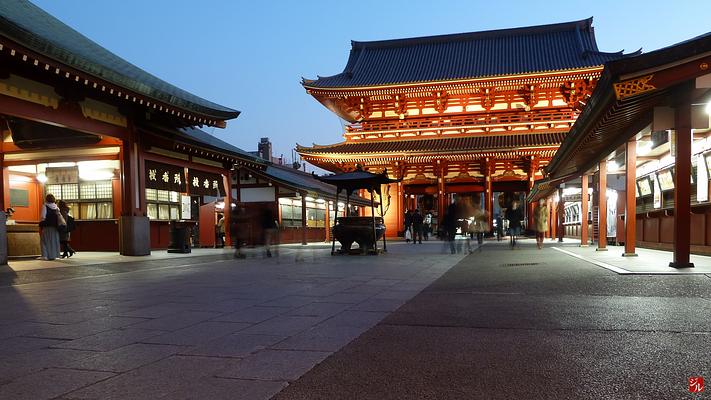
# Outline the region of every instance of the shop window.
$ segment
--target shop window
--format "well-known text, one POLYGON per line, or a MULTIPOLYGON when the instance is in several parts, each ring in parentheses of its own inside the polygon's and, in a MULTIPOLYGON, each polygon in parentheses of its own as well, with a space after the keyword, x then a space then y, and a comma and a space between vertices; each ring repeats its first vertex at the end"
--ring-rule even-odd
POLYGON ((64 200, 70 208, 70 214, 77 220, 113 219, 113 187, 111 179, 104 181, 86 181, 75 183, 49 184, 45 185, 45 194, 51 193, 59 200, 64 200))
POLYGON ((146 188, 145 194, 147 203, 147 215, 150 220, 181 220, 181 194, 178 192, 153 189, 146 188))

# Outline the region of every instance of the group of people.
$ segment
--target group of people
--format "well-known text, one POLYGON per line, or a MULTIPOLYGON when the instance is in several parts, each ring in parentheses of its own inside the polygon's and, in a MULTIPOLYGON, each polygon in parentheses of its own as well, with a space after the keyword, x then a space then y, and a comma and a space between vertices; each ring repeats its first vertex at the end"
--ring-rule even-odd
POLYGON ((418 208, 413 211, 408 209, 405 215, 405 238, 408 243, 412 240, 413 244, 422 244, 423 236, 425 241, 429 240, 429 236, 432 228, 432 213, 428 211, 427 214, 423 215, 418 208))
POLYGON ((70 214, 70 208, 62 199, 57 202, 53 194, 47 194, 45 198, 45 202, 40 212, 40 237, 41 259, 46 260, 53 260, 57 258, 69 258, 77 252, 71 247, 71 233, 76 227, 74 219, 70 214))
MULTIPOLYGON (((449 249, 454 255, 458 250, 455 245, 455 239, 458 228, 467 238, 466 242, 469 252, 473 251, 472 242, 475 238, 480 250, 485 235, 491 231, 489 224, 489 214, 478 204, 465 201, 455 201, 448 206, 441 221, 440 237, 449 245, 449 249)), ((518 200, 513 200, 508 208, 504 209, 501 214, 496 216, 496 234, 499 239, 507 233, 510 237, 511 250, 517 248, 517 240, 522 233, 524 217, 523 210, 518 200), (508 224, 508 232, 502 227, 505 219, 508 224)), ((405 213, 405 237, 407 242, 422 243, 423 232, 428 232, 431 226, 432 214, 428 213, 426 217, 421 216, 419 209, 405 213)), ((548 210, 545 200, 541 200, 534 213, 537 247, 541 250, 543 243, 543 239, 548 229, 548 210)), ((428 233, 424 233, 425 241, 428 233)))

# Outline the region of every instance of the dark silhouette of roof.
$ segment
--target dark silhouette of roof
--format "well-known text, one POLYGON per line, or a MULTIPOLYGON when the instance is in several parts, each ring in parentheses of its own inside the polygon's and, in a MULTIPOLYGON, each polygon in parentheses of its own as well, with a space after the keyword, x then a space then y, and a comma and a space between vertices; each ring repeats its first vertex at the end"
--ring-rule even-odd
POLYGON ((303 86, 317 88, 333 88, 356 87, 478 78, 530 73, 567 70, 598 66, 625 56, 622 51, 614 53, 599 52, 596 42, 591 18, 584 20, 547 25, 435 36, 367 42, 353 42, 348 63, 342 73, 313 80, 303 79, 303 86))
POLYGON ((170 84, 148 73, 109 51, 26 0, 1 0, 0 5, 0 35, 5 37, 41 55, 82 72, 155 100, 192 112, 221 120, 237 118, 239 112, 204 99, 170 84))

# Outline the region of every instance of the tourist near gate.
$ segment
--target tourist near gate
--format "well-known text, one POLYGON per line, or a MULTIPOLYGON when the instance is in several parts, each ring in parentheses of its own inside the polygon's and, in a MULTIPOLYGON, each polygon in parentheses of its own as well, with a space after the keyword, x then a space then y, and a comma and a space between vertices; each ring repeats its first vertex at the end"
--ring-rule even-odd
MULTIPOLYGON (((678 44, 633 57, 607 62, 596 89, 585 108, 546 170, 546 179, 538 181, 529 199, 533 201, 552 195, 564 183, 580 178, 579 188, 583 194, 589 191, 588 181, 593 178, 594 198, 600 206, 596 213, 598 230, 605 230, 608 213, 605 209, 610 176, 620 175, 624 185, 618 191, 624 216, 617 218, 617 224, 623 228, 617 239, 624 244, 624 256, 635 256, 636 245, 674 251, 672 266, 678 268, 692 267, 689 257, 690 251, 711 254, 711 203, 709 199, 709 179, 711 168, 711 32, 678 44)), ((606 249, 606 238, 601 235, 597 243, 600 250, 606 249)), ((582 225, 583 243, 587 243, 587 224, 582 225)), ((588 214, 587 203, 581 213, 588 214)))
MULTIPOLYGON (((359 164, 367 171, 380 172, 387 168, 391 177, 401 181, 391 184, 392 192, 397 194, 391 211, 385 218, 388 236, 396 236, 404 230, 404 214, 407 209, 431 210, 437 222, 454 196, 466 196, 483 205, 491 219, 514 199, 522 199, 533 186, 534 180, 542 178, 541 168, 547 166, 595 88, 604 63, 626 57, 621 53, 606 53, 598 50, 591 19, 558 24, 448 35, 367 42, 353 42, 346 68, 337 75, 303 80, 302 85, 310 95, 348 123, 344 133, 345 142, 330 145, 296 146, 303 159, 332 172, 352 171, 359 164)), ((532 215, 530 206, 525 214, 532 215)))

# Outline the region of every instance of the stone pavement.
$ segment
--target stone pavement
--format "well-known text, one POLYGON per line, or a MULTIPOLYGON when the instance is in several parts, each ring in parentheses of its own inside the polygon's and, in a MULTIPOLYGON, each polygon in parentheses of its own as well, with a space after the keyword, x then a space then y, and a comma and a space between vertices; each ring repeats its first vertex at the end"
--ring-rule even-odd
POLYGON ((698 376, 711 379, 711 278, 706 275, 621 275, 551 248, 536 250, 533 240, 523 240, 519 250, 509 250, 505 243, 489 242, 478 252, 468 257, 373 328, 321 363, 274 397, 278 400, 323 399, 692 399, 705 397, 689 393, 688 378, 698 376))
POLYGON ((694 268, 677 269, 669 267, 669 263, 673 260, 673 252, 641 248, 636 248, 637 257, 622 257, 625 248, 621 246, 608 246, 608 251, 596 251, 596 246, 580 247, 578 241, 567 239, 561 244, 554 242, 550 244, 553 249, 557 250, 620 274, 711 274, 711 257, 698 255, 691 255, 690 260, 695 264, 694 268))
POLYGON ((374 325, 426 287, 462 259, 463 255, 442 255, 439 241, 421 245, 389 244, 389 253, 381 256, 329 256, 330 246, 283 246, 280 257, 262 258, 256 249, 247 260, 234 260, 220 254, 214 259, 161 259, 15 272, 17 276, 0 289, 0 399, 268 399, 374 325), (32 279, 16 279, 23 273, 32 273, 32 279), (42 277, 51 273, 51 281, 42 277))

